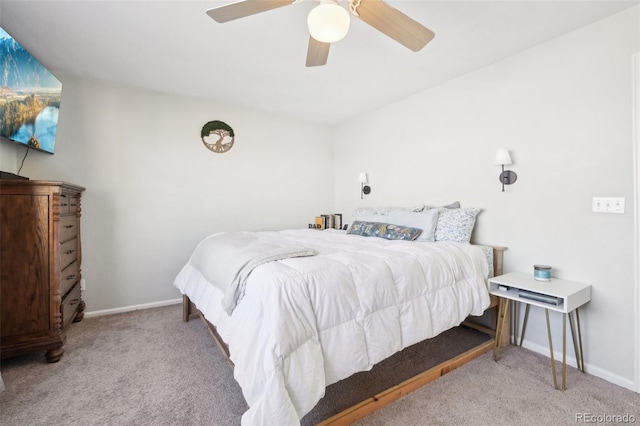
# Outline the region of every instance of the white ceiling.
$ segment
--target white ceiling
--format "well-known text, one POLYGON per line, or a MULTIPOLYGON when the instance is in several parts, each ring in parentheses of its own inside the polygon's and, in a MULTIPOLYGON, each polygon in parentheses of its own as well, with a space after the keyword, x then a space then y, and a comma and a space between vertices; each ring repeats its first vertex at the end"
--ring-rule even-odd
POLYGON ((436 38, 419 52, 414 53, 356 18, 352 18, 351 28, 346 38, 332 45, 327 66, 311 68, 304 67, 308 38, 306 15, 318 2, 309 0, 220 25, 204 14, 207 9, 233 2, 224 0, 192 1, 26 1, 0 0, 0 25, 46 66, 63 82, 69 75, 169 93, 211 99, 221 103, 252 108, 324 124, 336 124, 469 72, 635 5, 639 1, 579 1, 573 0, 557 1, 429 1, 389 0, 388 3, 434 31, 436 38))

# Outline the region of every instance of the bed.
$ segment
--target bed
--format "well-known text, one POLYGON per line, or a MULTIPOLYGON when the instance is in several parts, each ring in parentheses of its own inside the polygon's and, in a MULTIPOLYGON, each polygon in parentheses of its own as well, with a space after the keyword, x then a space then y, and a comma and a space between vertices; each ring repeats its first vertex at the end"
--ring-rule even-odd
POLYGON ((359 235, 355 221, 349 231, 304 229, 277 231, 217 233, 202 240, 173 283, 184 294, 184 321, 188 320, 193 305, 208 324, 217 342, 234 367, 234 375, 249 406, 242 418, 242 425, 273 424, 284 425, 299 424, 301 418, 314 407, 324 394, 325 387, 357 372, 369 370, 377 363, 410 345, 435 336, 462 323, 468 317, 482 315, 492 304, 486 285, 488 276, 501 271, 502 249, 470 244, 466 241, 437 240, 433 232, 422 241, 375 238, 381 235, 359 235))

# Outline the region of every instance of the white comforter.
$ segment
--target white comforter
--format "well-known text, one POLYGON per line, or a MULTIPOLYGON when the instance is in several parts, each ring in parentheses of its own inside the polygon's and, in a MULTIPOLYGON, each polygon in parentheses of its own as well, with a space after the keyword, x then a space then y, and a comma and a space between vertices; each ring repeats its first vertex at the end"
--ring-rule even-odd
MULTIPOLYGON (((460 323, 469 315, 480 315, 490 305, 486 282, 489 271, 485 255, 479 247, 463 243, 390 241, 378 238, 349 235, 339 231, 290 230, 255 233, 261 237, 304 246, 317 252, 315 256, 285 259, 260 265, 249 275, 244 296, 229 317, 222 308, 223 293, 212 285, 190 261, 177 276, 174 285, 191 299, 229 345, 230 356, 235 365, 234 373, 250 408, 242 417, 242 425, 294 425, 315 406, 324 393, 325 387, 357 372, 371 369, 373 365, 408 346, 434 336, 460 323)), ((193 257, 203 258, 197 248, 193 257)))

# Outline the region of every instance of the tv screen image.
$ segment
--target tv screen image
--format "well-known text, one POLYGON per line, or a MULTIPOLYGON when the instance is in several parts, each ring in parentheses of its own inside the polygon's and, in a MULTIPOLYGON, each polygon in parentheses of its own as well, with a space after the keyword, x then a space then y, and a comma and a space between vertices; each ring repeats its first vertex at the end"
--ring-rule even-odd
POLYGON ((36 149, 53 154, 55 149, 59 110, 62 90, 62 83, 54 76, 10 35, 0 27, 0 136, 36 149))

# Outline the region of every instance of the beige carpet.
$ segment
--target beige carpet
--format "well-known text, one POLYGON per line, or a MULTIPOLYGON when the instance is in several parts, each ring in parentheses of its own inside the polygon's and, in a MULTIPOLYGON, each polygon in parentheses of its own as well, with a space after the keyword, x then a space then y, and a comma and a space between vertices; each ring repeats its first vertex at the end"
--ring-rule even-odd
MULTIPOLYGON (((563 392, 554 389, 549 358, 520 347, 509 347, 502 351, 501 358, 497 363, 493 361, 492 353, 488 353, 388 406, 362 420, 358 425, 500 425, 574 425, 583 423, 598 424, 623 424, 609 417, 609 421, 601 421, 597 416, 629 415, 635 417, 635 423, 640 423, 640 395, 591 375, 583 373, 574 368, 567 368, 567 390, 563 392)), ((557 363, 558 373, 561 365, 557 363)))
MULTIPOLYGON (((64 355, 60 363, 46 364, 42 352, 1 361, 0 368, 7 389, 0 394, 0 425, 237 425, 247 406, 232 373, 200 321, 182 322, 179 305, 83 320, 71 326, 64 355)), ((359 425, 570 425, 578 423, 616 423, 614 416, 631 415, 640 423, 640 395, 574 369, 568 369, 568 391, 560 392, 553 389, 549 359, 521 348, 507 348, 497 364, 486 354, 398 401, 360 421, 359 425)))

